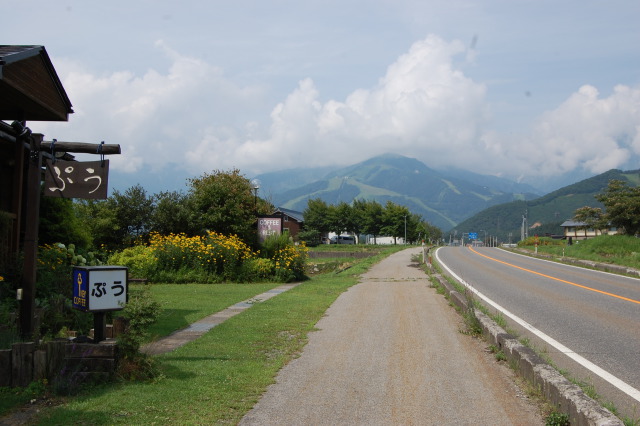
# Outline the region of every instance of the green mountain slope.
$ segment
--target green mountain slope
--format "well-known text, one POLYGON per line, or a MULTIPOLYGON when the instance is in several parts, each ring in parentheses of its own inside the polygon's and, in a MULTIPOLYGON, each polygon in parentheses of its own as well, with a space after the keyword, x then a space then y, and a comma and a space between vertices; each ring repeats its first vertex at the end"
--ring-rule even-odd
POLYGON ((603 207, 593 196, 604 191, 610 180, 615 179, 626 181, 631 185, 636 186, 640 184, 640 170, 630 171, 622 171, 614 169, 604 173, 562 188, 541 197, 532 200, 511 202, 493 206, 459 223, 454 229, 459 233, 475 232, 486 231, 488 235, 498 236, 499 240, 516 242, 520 239, 523 216, 527 217, 528 235, 562 234, 560 224, 566 220, 572 218, 575 210, 584 206, 603 207))
POLYGON ((518 199, 532 199, 536 195, 529 193, 513 193, 505 192, 490 186, 480 185, 435 171, 418 160, 398 155, 387 154, 329 173, 321 180, 273 196, 273 204, 302 212, 306 207, 308 200, 319 198, 330 204, 345 202, 349 203, 355 199, 375 200, 383 204, 389 201, 405 206, 434 225, 446 230, 450 229, 466 218, 495 204, 518 199))

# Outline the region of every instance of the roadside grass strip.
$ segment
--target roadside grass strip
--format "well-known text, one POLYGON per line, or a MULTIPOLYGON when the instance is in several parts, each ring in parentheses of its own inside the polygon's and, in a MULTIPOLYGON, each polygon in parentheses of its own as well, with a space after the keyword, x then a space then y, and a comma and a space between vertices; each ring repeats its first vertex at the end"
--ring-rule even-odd
POLYGON ((92 389, 60 406, 45 411, 38 424, 205 424, 236 423, 251 409, 269 385, 273 383, 279 369, 299 354, 307 341, 307 335, 328 308, 339 295, 358 281, 358 277, 372 265, 400 248, 391 248, 380 255, 357 261, 353 267, 341 273, 323 274, 269 300, 256 303, 249 309, 217 326, 200 338, 169 353, 155 357, 164 376, 151 382, 118 383, 92 389))

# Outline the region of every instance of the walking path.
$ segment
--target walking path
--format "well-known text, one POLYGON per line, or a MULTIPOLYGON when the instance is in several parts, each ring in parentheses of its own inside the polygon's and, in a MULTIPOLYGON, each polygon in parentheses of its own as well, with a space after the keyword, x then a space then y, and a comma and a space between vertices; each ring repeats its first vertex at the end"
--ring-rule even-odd
POLYGON ((497 363, 482 341, 460 333, 464 327, 459 316, 429 284, 427 276, 410 261, 411 255, 421 249, 408 249, 393 255, 374 266, 362 276, 361 281, 339 297, 316 326, 320 330, 311 334, 301 356, 284 367, 262 398, 242 420, 240 425, 472 425, 482 424, 501 425, 544 425, 538 409, 516 386, 513 379, 514 374, 506 365, 497 363))
POLYGON ((213 314, 193 323, 184 329, 176 331, 170 335, 145 345, 140 351, 150 355, 156 355, 166 353, 174 350, 200 337, 217 325, 251 307, 254 303, 263 302, 273 297, 299 285, 301 283, 292 283, 279 286, 245 301, 236 304, 222 311, 213 314))

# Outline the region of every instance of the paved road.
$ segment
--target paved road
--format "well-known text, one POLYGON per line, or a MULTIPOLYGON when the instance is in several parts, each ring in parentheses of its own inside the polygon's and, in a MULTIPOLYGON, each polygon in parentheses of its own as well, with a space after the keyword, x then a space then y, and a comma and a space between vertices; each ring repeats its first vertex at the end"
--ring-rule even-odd
POLYGON ((317 325, 319 331, 312 333, 301 356, 284 367, 261 400, 241 421, 241 425, 440 425, 446 424, 467 425, 537 425, 544 424, 536 408, 513 383, 511 371, 484 350, 485 344, 459 332, 462 327, 459 317, 443 297, 430 288, 426 275, 411 263, 411 253, 417 253, 421 249, 409 249, 391 256, 375 266, 361 278, 361 282, 340 296, 317 325))
POLYGON ((516 254, 495 248, 466 248, 442 247, 436 254, 438 260, 487 297, 541 332, 562 344, 564 348, 554 347, 552 342, 545 342, 529 330, 520 328, 511 320, 511 325, 525 335, 539 348, 545 348, 556 364, 569 371, 575 376, 594 383, 598 392, 608 401, 613 401, 619 410, 630 417, 637 418, 640 407, 640 370, 638 366, 640 351, 640 280, 582 268, 578 268, 516 254), (619 386, 630 385, 625 393, 600 377, 598 369, 589 370, 569 358, 567 354, 575 358, 576 354, 600 368, 622 382, 619 386))

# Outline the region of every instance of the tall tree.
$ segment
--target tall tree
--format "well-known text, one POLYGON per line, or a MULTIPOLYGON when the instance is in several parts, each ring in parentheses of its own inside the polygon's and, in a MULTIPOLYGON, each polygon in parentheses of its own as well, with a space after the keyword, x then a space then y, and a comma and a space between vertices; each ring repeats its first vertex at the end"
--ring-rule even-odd
POLYGON ((139 183, 121 193, 115 190, 110 198, 112 202, 115 206, 118 216, 117 220, 122 229, 126 229, 126 239, 125 243, 130 244, 139 238, 145 238, 151 230, 152 220, 155 208, 154 197, 148 195, 146 191, 139 183))
POLYGON ((374 245, 376 242, 376 237, 382 235, 382 229, 384 225, 383 219, 384 213, 384 207, 378 202, 374 200, 365 202, 363 217, 363 232, 374 236, 374 245))
POLYGON ((606 210, 605 218, 610 225, 618 227, 621 232, 630 235, 635 235, 640 233, 640 187, 630 187, 624 182, 620 180, 611 180, 603 193, 599 194, 595 197, 598 201, 602 202, 606 210))
POLYGON ((80 248, 87 248, 91 245, 92 241, 89 225, 86 221, 80 219, 76 213, 73 200, 62 198, 42 196, 40 207, 39 238, 39 244, 51 244, 55 243, 74 244, 80 248))
POLYGON ((397 237, 404 237, 406 226, 406 221, 411 215, 411 214, 407 207, 398 205, 388 200, 383 212, 383 221, 384 225, 381 233, 394 237, 394 244, 397 244, 397 237))
POLYGON ((193 210, 191 206, 191 201, 188 196, 180 192, 174 191, 166 191, 155 195, 155 208, 152 219, 152 230, 163 235, 184 233, 188 235, 193 235, 196 231, 193 218, 193 210))
POLYGON ((209 230, 226 235, 235 234, 244 241, 251 243, 257 243, 257 234, 255 226, 256 214, 269 212, 258 210, 266 207, 264 203, 257 204, 250 180, 243 176, 237 168, 227 172, 217 170, 210 174, 206 173, 200 177, 188 180, 190 184, 189 195, 195 216, 194 223, 198 226, 200 233, 209 230))
POLYGON ((308 200, 307 206, 303 213, 305 224, 305 229, 309 230, 310 229, 317 230, 323 237, 331 231, 330 218, 330 209, 326 202, 318 198, 308 200))

